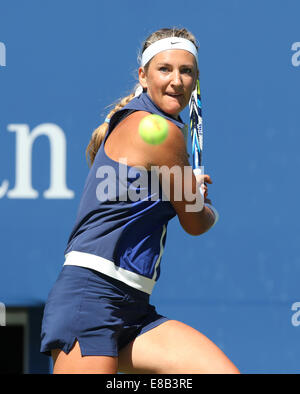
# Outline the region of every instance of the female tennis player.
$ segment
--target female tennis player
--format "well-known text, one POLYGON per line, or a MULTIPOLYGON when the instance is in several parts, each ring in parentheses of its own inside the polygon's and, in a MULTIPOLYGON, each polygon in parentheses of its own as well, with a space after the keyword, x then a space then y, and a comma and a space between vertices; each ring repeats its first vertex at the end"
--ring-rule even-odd
POLYGON ((76 221, 65 251, 66 259, 62 270, 48 297, 43 317, 41 352, 53 356, 53 373, 155 373, 239 373, 238 369, 214 343, 201 333, 185 324, 160 315, 149 302, 150 295, 160 273, 160 263, 165 242, 168 221, 177 215, 184 230, 191 235, 199 235, 209 230, 214 224, 216 219, 214 211, 207 203, 207 184, 212 183, 209 175, 202 176, 202 180, 195 177, 189 163, 184 134, 184 125, 179 114, 187 106, 198 77, 197 48, 195 37, 185 29, 160 29, 146 39, 142 49, 139 72, 139 88, 132 94, 125 98, 109 113, 105 123, 95 130, 87 149, 91 165, 81 200, 76 221), (158 114, 168 121, 168 136, 160 145, 147 144, 139 135, 138 130, 141 119, 150 114, 158 114), (159 187, 153 191, 153 168, 164 169, 157 174, 159 187), (181 169, 181 179, 166 170, 173 168, 181 169), (137 182, 139 176, 148 181, 148 188, 137 182), (170 186, 169 200, 164 198, 166 183, 170 186), (175 198, 179 187, 184 188, 181 199, 175 198), (133 196, 141 193, 142 197, 138 199, 129 198, 129 191, 133 196))

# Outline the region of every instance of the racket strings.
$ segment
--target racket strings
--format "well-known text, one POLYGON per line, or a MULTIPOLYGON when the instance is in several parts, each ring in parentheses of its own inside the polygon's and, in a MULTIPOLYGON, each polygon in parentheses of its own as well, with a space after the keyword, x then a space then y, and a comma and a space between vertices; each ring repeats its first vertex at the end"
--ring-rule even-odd
POLYGON ((202 160, 203 140, 202 115, 202 107, 199 78, 197 81, 197 85, 195 89, 192 93, 189 104, 190 114, 190 127, 192 144, 193 168, 197 168, 201 167, 202 160))

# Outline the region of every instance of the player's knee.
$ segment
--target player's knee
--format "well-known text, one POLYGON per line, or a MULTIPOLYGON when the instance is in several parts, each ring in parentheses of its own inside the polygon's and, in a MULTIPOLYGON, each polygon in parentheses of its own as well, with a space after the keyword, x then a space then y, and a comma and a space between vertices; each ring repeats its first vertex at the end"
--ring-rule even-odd
POLYGON ((165 354, 155 368, 155 373, 162 374, 240 374, 240 371, 238 369, 229 359, 220 361, 221 360, 217 360, 209 362, 207 360, 203 360, 200 356, 197 361, 197 357, 192 359, 185 359, 180 357, 176 357, 171 354, 165 354))
POLYGON ((213 363, 209 365, 204 366, 200 366, 199 371, 200 369, 199 373, 210 374, 240 374, 240 372, 236 366, 230 361, 228 359, 228 362, 226 362, 219 364, 218 363, 214 364, 213 363))

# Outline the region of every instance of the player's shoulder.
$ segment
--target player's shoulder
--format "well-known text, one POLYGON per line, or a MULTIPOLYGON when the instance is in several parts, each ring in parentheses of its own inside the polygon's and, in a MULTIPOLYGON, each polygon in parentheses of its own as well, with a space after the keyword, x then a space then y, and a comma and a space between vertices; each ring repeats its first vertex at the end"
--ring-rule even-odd
MULTIPOLYGON (((129 115, 122 123, 120 126, 126 128, 129 132, 131 131, 134 135, 138 133, 139 125, 143 118, 144 118, 152 113, 138 110, 129 115)), ((161 144, 157 145, 157 147, 166 146, 170 144, 179 143, 181 144, 185 142, 183 134, 179 127, 169 119, 165 118, 168 124, 168 135, 165 141, 161 144)), ((144 144, 145 142, 141 138, 137 138, 137 142, 141 140, 144 144)))
POLYGON ((165 118, 168 124, 168 134, 166 139, 162 143, 155 145, 149 144, 143 140, 139 133, 139 126, 142 119, 150 114, 149 112, 139 110, 127 116, 118 126, 118 142, 121 142, 124 147, 127 146, 132 155, 137 154, 140 156, 142 155, 146 163, 157 166, 168 165, 180 162, 182 162, 182 158, 186 156, 186 148, 184 136, 179 127, 169 119, 165 118))
POLYGON ((145 112, 136 115, 136 119, 137 123, 135 126, 136 128, 134 132, 134 144, 136 148, 140 151, 142 151, 148 163, 154 166, 161 166, 165 165, 170 167, 174 165, 179 164, 186 163, 186 148, 185 139, 183 134, 179 127, 169 119, 165 118, 168 124, 168 132, 167 136, 164 141, 159 144, 153 145, 148 143, 143 140, 139 134, 138 129, 139 124, 142 119, 149 114, 145 112))

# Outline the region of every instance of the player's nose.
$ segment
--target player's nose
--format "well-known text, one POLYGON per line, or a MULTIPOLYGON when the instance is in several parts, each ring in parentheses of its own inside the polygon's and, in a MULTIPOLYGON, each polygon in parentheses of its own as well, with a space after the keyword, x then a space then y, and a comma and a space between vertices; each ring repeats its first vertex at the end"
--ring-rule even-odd
POLYGON ((183 84, 180 71, 178 70, 174 70, 174 72, 172 74, 172 78, 171 83, 172 85, 177 87, 181 87, 183 84))

